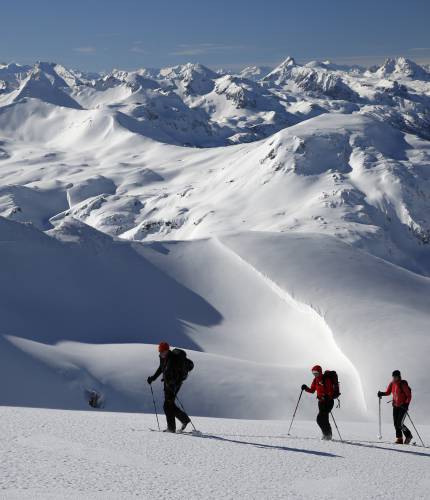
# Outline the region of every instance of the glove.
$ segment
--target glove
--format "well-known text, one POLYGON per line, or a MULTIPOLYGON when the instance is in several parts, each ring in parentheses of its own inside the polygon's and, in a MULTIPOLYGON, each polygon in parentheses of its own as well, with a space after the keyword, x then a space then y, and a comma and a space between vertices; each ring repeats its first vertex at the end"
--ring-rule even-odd
POLYGON ((377 394, 378 398, 382 398, 380 397, 385 396, 385 392, 380 391, 379 390, 377 394))
POLYGON ((149 376, 147 380, 147 382, 150 386, 151 385, 153 381, 153 377, 151 376, 149 376))
POLYGON ((304 383, 301 387, 301 389, 302 391, 307 389, 307 385, 305 384, 304 383))

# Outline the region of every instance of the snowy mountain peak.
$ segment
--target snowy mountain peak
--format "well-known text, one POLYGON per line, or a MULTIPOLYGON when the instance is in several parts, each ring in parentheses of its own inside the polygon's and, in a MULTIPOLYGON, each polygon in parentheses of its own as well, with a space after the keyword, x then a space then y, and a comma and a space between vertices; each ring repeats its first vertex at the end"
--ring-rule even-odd
POLYGON ((239 74, 241 77, 256 81, 260 80, 271 72, 273 68, 271 68, 267 66, 248 66, 241 70, 239 74))
POLYGON ((19 86, 21 81, 28 75, 32 68, 31 66, 22 65, 14 63, 7 64, 0 64, 0 81, 4 82, 3 87, 5 91, 8 87, 13 90, 19 86))
POLYGON ((299 67, 293 57, 287 57, 284 61, 269 73, 261 80, 264 82, 270 82, 274 83, 278 85, 282 85, 286 83, 290 79, 294 69, 299 67))
POLYGON ((186 79, 190 79, 198 75, 202 76, 206 78, 215 78, 218 76, 215 72, 203 65, 198 63, 186 63, 186 64, 170 67, 162 68, 159 73, 161 77, 173 79, 179 78, 186 79))
POLYGON ((283 68, 290 67, 298 65, 297 64, 294 58, 290 56, 289 56, 277 67, 279 68, 283 68))
POLYGON ((214 86, 214 80, 220 76, 218 74, 205 66, 201 64, 188 63, 186 64, 160 69, 159 75, 163 78, 171 80, 182 87, 185 95, 203 95, 212 91, 214 86))
POLYGON ((63 88, 67 88, 77 86, 83 84, 79 79, 72 71, 67 69, 63 66, 57 63, 45 62, 40 61, 36 63, 31 73, 35 76, 42 73, 48 78, 55 87, 63 88))
POLYGON ((309 68, 340 72, 345 72, 363 73, 365 70, 365 68, 358 65, 351 65, 343 64, 345 65, 335 63, 329 60, 321 61, 316 60, 305 63, 305 67, 309 68))
POLYGON ((424 68, 413 61, 403 57, 398 57, 394 59, 388 57, 383 64, 376 70, 376 74, 380 77, 395 78, 408 78, 420 80, 430 80, 430 74, 424 68))
POLYGON ((61 74, 66 78, 74 79, 64 67, 51 63, 37 63, 29 73, 25 80, 22 83, 13 101, 19 101, 24 98, 34 98, 54 105, 78 109, 82 107, 67 93, 70 89, 66 81, 61 74))

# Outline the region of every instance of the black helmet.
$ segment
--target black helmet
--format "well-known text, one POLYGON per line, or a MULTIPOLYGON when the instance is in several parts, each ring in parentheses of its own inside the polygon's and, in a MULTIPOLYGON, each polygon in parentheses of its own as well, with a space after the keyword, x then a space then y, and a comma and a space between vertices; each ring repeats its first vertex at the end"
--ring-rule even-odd
POLYGON ((395 377, 401 377, 401 372, 399 370, 395 370, 392 372, 392 376, 395 377))

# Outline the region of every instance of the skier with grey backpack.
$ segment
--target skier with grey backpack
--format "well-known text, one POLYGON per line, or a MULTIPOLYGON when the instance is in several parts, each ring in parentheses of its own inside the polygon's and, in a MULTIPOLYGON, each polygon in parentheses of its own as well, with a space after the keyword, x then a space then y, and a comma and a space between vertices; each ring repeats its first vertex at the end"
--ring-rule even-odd
POLYGON ((181 423, 180 432, 183 432, 191 421, 190 417, 186 413, 183 409, 179 408, 176 403, 178 393, 182 385, 194 367, 194 363, 187 357, 186 352, 181 349, 176 348, 171 350, 168 342, 161 342, 158 347, 160 362, 159 366, 153 376, 148 377, 147 381, 150 385, 161 375, 163 375, 164 391, 165 400, 164 403, 164 410, 167 422, 167 428, 164 432, 176 433, 176 417, 181 423))

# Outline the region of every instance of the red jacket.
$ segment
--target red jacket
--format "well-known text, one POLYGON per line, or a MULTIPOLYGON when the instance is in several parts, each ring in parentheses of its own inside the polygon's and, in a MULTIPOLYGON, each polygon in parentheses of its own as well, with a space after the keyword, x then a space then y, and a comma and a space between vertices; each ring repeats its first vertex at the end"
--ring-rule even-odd
POLYGON ((316 377, 315 377, 312 383, 310 388, 304 389, 309 393, 313 393, 317 392, 317 399, 323 399, 325 395, 332 399, 334 394, 332 381, 328 377, 324 379, 322 374, 316 377))
POLYGON ((406 380, 402 380, 397 382, 391 382, 388 386, 385 395, 389 395, 392 394, 393 398, 393 406, 398 407, 402 406, 404 404, 408 404, 411 402, 412 396, 411 390, 406 380))

